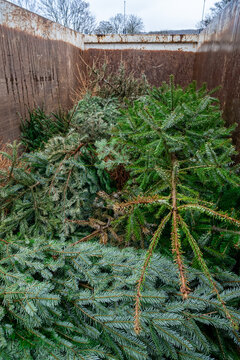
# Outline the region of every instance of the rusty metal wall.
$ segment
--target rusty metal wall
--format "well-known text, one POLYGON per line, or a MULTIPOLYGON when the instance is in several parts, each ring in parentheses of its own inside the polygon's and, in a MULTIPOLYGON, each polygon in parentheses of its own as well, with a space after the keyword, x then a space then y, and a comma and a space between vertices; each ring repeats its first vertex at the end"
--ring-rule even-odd
POLYGON ((238 123, 238 127, 235 133, 234 140, 238 150, 240 150, 240 0, 234 0, 224 10, 206 30, 201 33, 199 41, 199 46, 197 51, 194 65, 193 78, 196 79, 199 85, 206 81, 210 90, 220 85, 221 89, 215 94, 219 97, 223 111, 223 116, 228 124, 238 123))
POLYGON ((0 56, 0 139, 4 142, 16 139, 19 135, 20 116, 25 117, 29 109, 39 106, 44 107, 48 112, 56 110, 60 107, 67 109, 72 106, 71 95, 71 89, 75 87, 74 68, 78 58, 79 53, 79 49, 67 43, 60 41, 45 40, 39 37, 35 37, 19 31, 0 26, 0 47, 1 51, 0 56))
POLYGON ((125 62, 129 72, 133 70, 137 76, 144 73, 151 84, 158 86, 163 81, 168 81, 169 75, 174 73, 177 82, 183 85, 187 84, 192 78, 193 61, 198 39, 197 35, 180 35, 172 36, 168 35, 122 36, 88 36, 80 34, 3 0, 0 0, 0 141, 6 142, 17 138, 20 133, 19 129, 20 117, 27 117, 28 110, 41 105, 48 112, 56 110, 61 106, 64 110, 70 108, 73 104, 74 92, 78 87, 79 70, 84 75, 86 67, 81 61, 81 56, 90 66, 95 60, 108 61, 109 71, 117 70, 121 60, 125 62), (102 47, 106 46, 113 50, 88 49, 95 46, 100 40, 102 47), (125 50, 118 50, 119 42, 127 47, 131 44, 131 49, 125 50), (159 50, 147 50, 146 46, 150 49, 154 48, 159 50), (142 47, 146 50, 135 50, 142 47), (193 51, 184 51, 186 49, 193 51))
POLYGON ((76 86, 76 82, 75 73, 80 51, 79 47, 83 48, 82 35, 74 32, 61 26, 18 7, 5 1, 0 0, 0 141, 6 142, 16 139, 20 133, 19 127, 20 121, 20 116, 24 118, 27 114, 29 109, 39 106, 43 107, 49 112, 56 110, 60 107, 64 109, 68 109, 72 107, 71 93, 76 86))
POLYGON ((112 50, 90 49, 84 51, 82 56, 87 64, 91 65, 94 61, 100 64, 104 62, 104 61, 108 63, 109 72, 113 72, 118 69, 121 62, 123 62, 129 72, 133 71, 137 76, 144 74, 150 83, 155 86, 159 86, 164 81, 169 81, 169 76, 174 73, 176 82, 184 86, 191 82, 193 75, 193 68, 195 56, 195 52, 174 51, 134 50, 135 49, 127 50, 112 50))
MULTIPOLYGON (((170 74, 175 74, 176 83, 184 86, 194 79, 200 84, 206 81, 211 88, 222 84, 222 89, 218 94, 222 103, 224 116, 229 123, 240 122, 240 56, 239 52, 240 44, 240 0, 235 0, 227 6, 221 17, 211 24, 200 36, 198 51, 195 53, 197 38, 179 38, 179 48, 171 47, 177 45, 178 39, 148 38, 150 47, 142 49, 119 49, 108 38, 100 39, 111 49, 94 48, 96 39, 75 32, 18 7, 3 0, 0 0, 0 140, 11 141, 19 136, 19 127, 20 119, 18 113, 23 117, 27 115, 27 110, 37 106, 44 106, 47 112, 57 110, 60 106, 65 110, 72 106, 72 95, 78 87, 77 77, 79 71, 85 73, 85 68, 81 60, 90 65, 95 61, 100 62, 107 61, 110 72, 117 69, 121 61, 125 62, 129 72, 134 71, 136 75, 145 74, 149 82, 153 85, 158 86, 164 81, 168 81, 170 74), (194 51, 184 51, 183 42, 191 44, 189 48, 194 51), (163 46, 163 50, 152 50, 158 43, 163 46)), ((240 150, 240 125, 235 140, 240 150)), ((125 37, 122 42, 133 41, 140 44, 140 38, 129 39, 125 37)))

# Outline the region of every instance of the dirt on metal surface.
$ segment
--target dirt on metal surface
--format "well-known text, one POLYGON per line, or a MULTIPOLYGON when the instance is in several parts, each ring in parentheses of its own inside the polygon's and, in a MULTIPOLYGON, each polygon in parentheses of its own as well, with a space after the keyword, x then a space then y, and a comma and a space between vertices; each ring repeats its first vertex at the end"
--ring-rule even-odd
POLYGON ((240 150, 240 1, 234 1, 227 6, 222 14, 202 35, 201 43, 196 56, 193 76, 197 81, 199 85, 206 81, 210 90, 220 85, 221 89, 215 94, 219 97, 223 111, 223 116, 229 126, 234 123, 238 124, 237 130, 235 131, 234 140, 238 150, 240 150))
POLYGON ((61 107, 66 110, 72 106, 70 91, 75 85, 76 80, 74 76, 74 71, 80 50, 72 45, 62 41, 58 41, 46 40, 40 37, 32 36, 22 31, 9 28, 0 25, 0 47, 1 51, 0 58, 0 122, 1 126, 0 135, 0 139, 4 142, 16 139, 19 135, 20 116, 24 118, 27 114, 28 110, 38 106, 44 107, 48 111, 53 111, 61 107))

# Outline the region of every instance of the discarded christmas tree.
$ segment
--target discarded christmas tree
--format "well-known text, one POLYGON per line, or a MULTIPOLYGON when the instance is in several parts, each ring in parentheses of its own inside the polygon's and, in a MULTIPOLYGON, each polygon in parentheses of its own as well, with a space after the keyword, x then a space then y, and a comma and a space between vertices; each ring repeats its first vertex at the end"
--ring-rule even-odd
POLYGON ((140 333, 140 314, 141 290, 151 258, 156 247, 164 233, 162 246, 167 247, 166 238, 170 239, 173 257, 178 267, 181 291, 183 299, 187 299, 191 290, 189 286, 183 258, 183 251, 188 251, 188 245, 192 249, 195 261, 203 272, 221 304, 226 316, 234 328, 236 325, 219 294, 219 291, 205 261, 201 250, 198 244, 198 238, 209 229, 209 218, 213 218, 216 223, 223 222, 229 226, 240 227, 240 221, 216 209, 214 203, 224 183, 229 183, 232 187, 239 185, 239 178, 232 166, 232 156, 236 153, 231 141, 231 135, 233 128, 227 129, 224 125, 217 101, 208 94, 205 87, 197 90, 194 82, 185 91, 180 87, 175 87, 172 76, 169 85, 165 84, 159 89, 155 89, 146 96, 139 99, 126 111, 122 115, 113 133, 113 139, 109 142, 103 140, 98 143, 98 151, 100 159, 110 158, 108 162, 102 162, 102 166, 110 168, 123 163, 130 174, 130 180, 127 184, 123 197, 126 201, 115 203, 114 208, 116 215, 121 215, 120 221, 112 221, 116 223, 115 231, 120 222, 122 230, 124 221, 126 229, 125 236, 129 238, 134 237, 138 240, 145 237, 150 223, 159 222, 157 226, 151 240, 144 264, 138 281, 135 312, 135 332, 140 333), (205 228, 205 232, 196 225, 196 221, 205 228))
POLYGON ((117 107, 114 101, 97 98, 85 97, 74 109, 74 113, 68 133, 63 136, 59 135, 50 139, 47 143, 42 144, 42 150, 19 156, 18 145, 14 142, 11 153, 2 153, 11 162, 10 170, 0 171, 0 181, 5 185, 0 188, 0 213, 1 217, 0 236, 7 236, 21 232, 21 236, 39 236, 65 238, 74 233, 76 237, 85 234, 74 221, 77 219, 86 220, 91 216, 93 204, 97 192, 101 190, 111 191, 111 180, 108 173, 99 169, 95 165, 96 154, 94 144, 96 140, 109 136, 106 130, 112 127, 118 115, 117 107))
MULTIPOLYGON (((189 278, 192 289, 190 298, 183 301, 178 290, 178 278, 176 266, 168 259, 159 255, 153 255, 142 293, 142 332, 137 336, 133 330, 133 311, 135 295, 135 286, 146 252, 130 248, 121 250, 117 248, 91 243, 78 244, 74 247, 60 241, 41 238, 24 240, 20 237, 0 242, 0 280, 1 284, 0 299, 0 360, 98 360, 103 359, 134 360, 157 360, 164 359, 183 360, 236 359, 238 339, 225 318, 219 303, 214 297, 204 275, 199 271, 188 268, 189 278)), ((240 278, 233 274, 219 272, 216 276, 216 281, 219 291, 236 323, 240 322, 239 312, 235 307, 240 291, 240 278)))
POLYGON ((116 101, 87 97, 76 106, 67 135, 50 138, 40 151, 18 157, 17 144, 13 145, 11 152, 4 155, 11 166, 0 173, 1 247, 1 311, 0 358, 25 360, 80 359, 185 359, 237 359, 238 332, 239 320, 239 277, 227 271, 227 259, 222 256, 220 243, 226 245, 229 253, 237 244, 239 222, 221 189, 227 184, 230 192, 238 193, 239 176, 232 160, 235 151, 231 141, 232 129, 225 129, 217 101, 203 88, 198 91, 193 83, 185 90, 175 86, 172 78, 170 85, 165 84, 159 89, 154 89, 131 104, 120 113, 116 101), (140 253, 135 249, 126 248, 121 251, 117 248, 92 244, 78 244, 99 237, 102 244, 112 243, 121 247, 132 245, 149 249, 140 253), (109 174, 112 169, 116 175, 119 168, 125 173, 116 192, 109 174), (153 252, 173 256, 176 263, 161 257, 153 252), (123 179, 127 182, 122 189, 123 179))

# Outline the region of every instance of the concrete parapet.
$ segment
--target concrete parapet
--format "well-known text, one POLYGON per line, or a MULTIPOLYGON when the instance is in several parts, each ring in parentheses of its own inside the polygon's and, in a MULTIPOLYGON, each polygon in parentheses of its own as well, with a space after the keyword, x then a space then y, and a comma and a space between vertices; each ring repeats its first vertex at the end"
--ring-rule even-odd
POLYGON ((137 35, 84 35, 84 50, 92 49, 125 50, 123 49, 148 50, 155 50, 162 51, 160 50, 173 51, 186 51, 195 52, 197 48, 198 42, 198 35, 194 34, 184 35, 144 35, 141 34, 137 35))

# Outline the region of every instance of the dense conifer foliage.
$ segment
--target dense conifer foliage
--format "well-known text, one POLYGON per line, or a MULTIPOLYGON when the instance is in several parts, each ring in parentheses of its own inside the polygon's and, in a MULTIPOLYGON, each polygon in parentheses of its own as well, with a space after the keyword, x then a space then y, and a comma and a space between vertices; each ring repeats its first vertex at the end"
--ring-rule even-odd
MULTIPOLYGON (((0 247, 1 253, 0 268, 1 294, 0 359, 22 360, 29 359, 51 360, 56 359, 97 359, 204 359, 223 358, 227 353, 227 359, 236 359, 237 332, 231 329, 222 312, 221 305, 215 298, 203 274, 189 267, 189 279, 193 291, 188 300, 183 301, 178 290, 178 278, 176 266, 169 260, 159 255, 154 255, 146 276, 142 296, 141 332, 139 336, 133 332, 135 291, 135 286, 145 256, 144 252, 139 252, 131 248, 122 250, 112 247, 102 247, 98 244, 80 244, 73 247, 58 241, 37 238, 24 241, 20 238, 15 238, 10 241, 1 241, 0 247)), ((240 323, 240 312, 233 308, 240 293, 240 277, 220 272, 215 277, 216 284, 236 323, 240 323)))
MULTIPOLYGON (((1 213, 0 236, 11 233, 20 233, 25 236, 33 236, 43 235, 48 238, 52 236, 65 237, 76 230, 77 225, 73 222, 78 219, 85 220, 91 216, 93 202, 99 190, 111 191, 111 181, 108 173, 104 170, 98 169, 95 165, 94 141, 107 135, 106 130, 114 124, 118 111, 113 101, 87 97, 85 100, 80 101, 73 111, 70 130, 67 135, 52 137, 46 144, 42 144, 43 150, 21 155, 21 167, 18 157, 17 144, 13 145, 13 150, 10 154, 2 153, 13 163, 10 172, 5 170, 0 173, 0 180, 6 184, 0 190, 0 209, 1 213)), ((79 235, 75 231, 75 236, 79 235)))
MULTIPOLYGON (((125 103, 122 97, 118 99, 87 96, 77 104, 67 116, 67 128, 56 136, 50 132, 34 152, 21 154, 21 144, 14 143, 1 156, 6 159, 9 166, 0 171, 0 318, 0 359, 38 360, 67 359, 119 359, 128 360, 239 359, 240 286, 239 269, 239 215, 236 204, 239 200, 239 168, 233 161, 236 152, 231 140, 232 128, 225 128, 218 102, 205 88, 197 89, 195 82, 184 89, 175 85, 172 77, 169 83, 158 89, 146 90, 146 94, 125 103)), ((34 124, 26 124, 26 133, 32 142, 34 124)))
POLYGON ((28 118, 21 121, 21 142, 24 146, 26 151, 32 151, 42 149, 45 145, 48 140, 53 137, 60 134, 63 135, 68 132, 71 119, 71 115, 60 110, 58 113, 53 113, 50 115, 46 115, 42 108, 38 108, 31 111, 29 111, 28 118))
MULTIPOLYGON (((141 98, 125 111, 113 132, 113 137, 109 143, 104 139, 98 142, 98 152, 102 158, 110 157, 111 161, 103 162, 103 167, 110 167, 124 163, 130 172, 130 179, 125 201, 114 205, 115 212, 121 214, 121 219, 125 222, 126 238, 144 239, 149 217, 158 224, 151 238, 148 252, 137 287, 136 314, 135 328, 138 333, 142 283, 153 252, 161 238, 163 233, 167 231, 168 240, 163 236, 163 244, 171 249, 174 259, 178 266, 180 283, 180 288, 183 298, 187 298, 191 290, 189 286, 184 264, 183 252, 188 246, 192 249, 194 260, 203 271, 217 296, 222 303, 224 312, 234 327, 234 322, 220 297, 218 290, 206 264, 198 240, 201 235, 207 237, 213 226, 216 229, 219 222, 223 222, 229 227, 240 227, 240 221, 218 210, 215 203, 224 183, 228 183, 232 187, 239 185, 239 178, 233 168, 232 157, 235 153, 230 137, 232 129, 225 128, 216 100, 209 95, 204 87, 197 91, 195 82, 185 90, 179 87, 175 87, 173 77, 169 85, 165 84, 159 89, 155 89, 146 96, 141 98)), ((228 239, 230 249, 234 243, 234 239, 228 239)))

